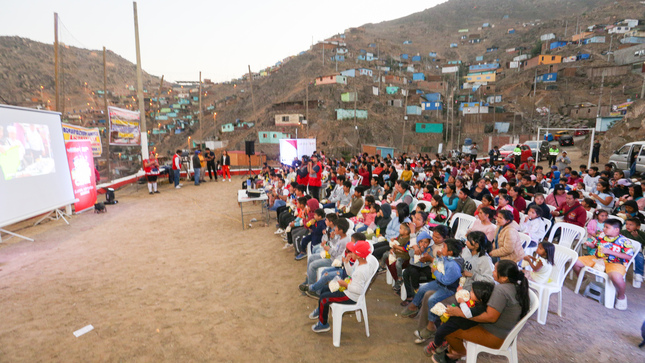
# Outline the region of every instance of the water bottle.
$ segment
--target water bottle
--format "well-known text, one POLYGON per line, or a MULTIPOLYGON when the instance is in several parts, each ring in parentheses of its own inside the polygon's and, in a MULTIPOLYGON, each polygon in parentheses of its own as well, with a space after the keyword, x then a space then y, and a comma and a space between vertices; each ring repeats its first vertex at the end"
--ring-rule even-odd
POLYGON ((247 187, 247 189, 251 189, 251 179, 247 179, 246 183, 247 187))

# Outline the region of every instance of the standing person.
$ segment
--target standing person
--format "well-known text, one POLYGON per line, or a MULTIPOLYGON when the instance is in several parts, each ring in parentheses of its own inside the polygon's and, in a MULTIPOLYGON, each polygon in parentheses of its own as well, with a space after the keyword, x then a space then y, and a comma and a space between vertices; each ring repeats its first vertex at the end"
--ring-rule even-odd
POLYGON ((519 144, 517 144, 513 151, 514 159, 514 163, 516 168, 520 168, 519 167, 521 163, 521 156, 522 152, 521 148, 519 144))
POLYGON ((199 159, 200 152, 199 150, 195 150, 192 158, 194 173, 194 184, 197 186, 201 185, 200 184, 201 164, 200 157, 199 159))
POLYGON ((323 169, 322 164, 318 160, 318 156, 315 154, 313 154, 307 165, 308 177, 308 183, 309 194, 313 196, 315 199, 320 200, 320 188, 322 184, 321 178, 323 169))
POLYGON ((200 162, 200 182, 206 182, 204 174, 206 169, 206 159, 205 159, 203 154, 199 148, 198 151, 198 155, 200 162))
POLYGON ((489 151, 489 154, 491 165, 495 165, 495 164, 499 159, 501 156, 501 154, 497 145, 495 147, 489 151))
POLYGON ((571 164, 571 160, 570 159, 567 155, 567 151, 563 151, 561 156, 556 160, 557 162, 558 170, 562 171, 571 164))
POLYGON ((217 170, 217 168, 215 162, 215 154, 209 148, 205 148, 205 151, 203 156, 206 161, 206 166, 205 173, 208 173, 211 180, 215 179, 216 183, 218 181, 217 170))
POLYGON ((553 166, 551 165, 556 165, 556 160, 559 153, 559 149, 557 144, 552 144, 554 145, 550 145, 548 159, 549 167, 553 166))
POLYGON ((230 165, 230 157, 227 152, 226 150, 223 150, 221 158, 221 162, 223 175, 222 176, 224 182, 226 179, 227 174, 230 182, 231 182, 230 165))
POLYGON ((143 160, 143 165, 148 185, 149 194, 160 193, 157 189, 157 180, 159 173, 159 166, 158 161, 154 152, 150 152, 149 159, 143 160))
POLYGON ((478 151, 477 143, 476 143, 472 142, 474 143, 471 145, 470 151, 471 159, 472 161, 476 161, 477 157, 478 151))
POLYGON ((599 140, 596 139, 593 146, 592 153, 592 157, 591 162, 594 163, 599 163, 599 156, 601 144, 600 145, 599 140))
POLYGON ((180 178, 181 162, 181 157, 182 151, 179 149, 177 149, 175 155, 173 155, 172 162, 172 167, 174 178, 173 177, 175 188, 178 188, 177 189, 181 188, 182 184, 179 183, 180 178))

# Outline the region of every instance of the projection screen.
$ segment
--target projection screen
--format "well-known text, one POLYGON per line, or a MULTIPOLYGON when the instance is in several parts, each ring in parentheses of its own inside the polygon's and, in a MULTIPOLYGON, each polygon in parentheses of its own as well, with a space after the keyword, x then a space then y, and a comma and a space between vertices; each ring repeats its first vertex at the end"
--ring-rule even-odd
POLYGON ((75 200, 62 131, 60 113, 9 106, 0 105, 0 228, 73 203, 75 200))

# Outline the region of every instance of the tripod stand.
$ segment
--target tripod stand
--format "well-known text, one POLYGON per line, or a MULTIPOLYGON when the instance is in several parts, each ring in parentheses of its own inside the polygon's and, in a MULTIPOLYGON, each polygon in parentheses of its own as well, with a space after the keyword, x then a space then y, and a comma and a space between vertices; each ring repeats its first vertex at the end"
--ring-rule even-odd
MULTIPOLYGON (((252 177, 254 175, 260 175, 260 172, 254 173, 252 169, 251 162, 251 156, 249 155, 247 155, 248 161, 248 177, 252 177)), ((241 179, 245 179, 246 177, 247 176, 241 173, 241 179)))

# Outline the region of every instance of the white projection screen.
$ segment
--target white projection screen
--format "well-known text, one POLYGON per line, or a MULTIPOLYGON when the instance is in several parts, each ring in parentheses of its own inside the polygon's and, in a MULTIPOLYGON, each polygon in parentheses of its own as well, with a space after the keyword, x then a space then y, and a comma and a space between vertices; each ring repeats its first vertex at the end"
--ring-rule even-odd
POLYGON ((10 106, 0 105, 0 228, 73 203, 75 201, 59 113, 10 106))
POLYGON ((311 156, 316 150, 316 138, 310 139, 279 139, 280 163, 288 165, 292 165, 295 158, 300 159, 304 156, 311 156))

